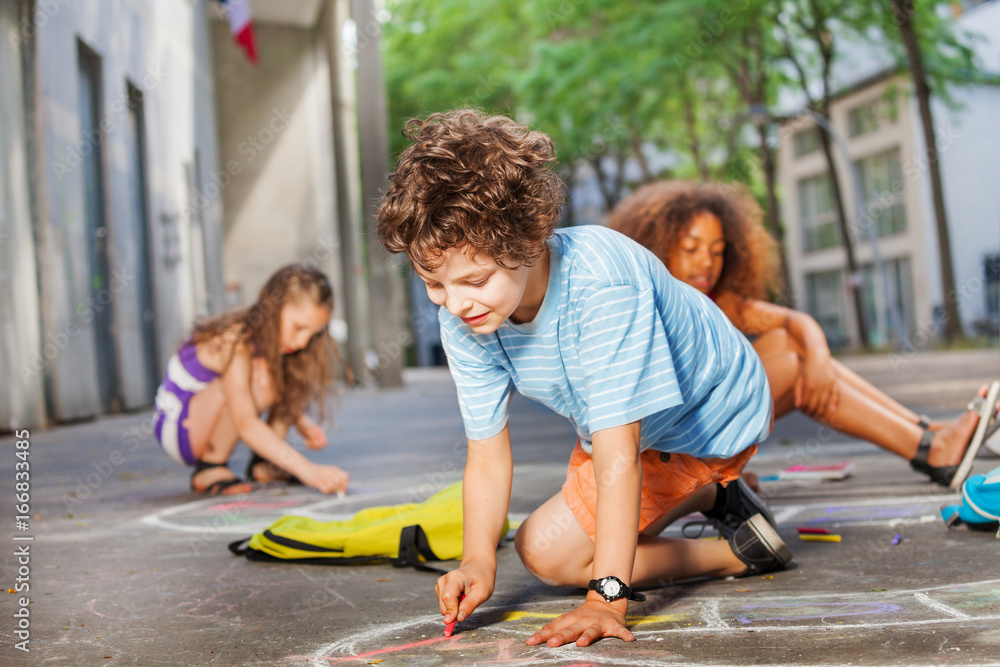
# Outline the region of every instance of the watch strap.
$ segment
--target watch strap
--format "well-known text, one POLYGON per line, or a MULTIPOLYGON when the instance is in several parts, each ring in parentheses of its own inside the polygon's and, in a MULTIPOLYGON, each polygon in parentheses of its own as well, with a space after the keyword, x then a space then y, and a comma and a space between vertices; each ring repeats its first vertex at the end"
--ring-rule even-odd
MULTIPOLYGON (((637 592, 619 580, 622 588, 621 594, 617 599, 626 599, 632 601, 646 601, 646 595, 637 592)), ((602 577, 604 578, 590 580, 588 584, 588 590, 600 592, 599 587, 601 581, 608 577, 602 577)))

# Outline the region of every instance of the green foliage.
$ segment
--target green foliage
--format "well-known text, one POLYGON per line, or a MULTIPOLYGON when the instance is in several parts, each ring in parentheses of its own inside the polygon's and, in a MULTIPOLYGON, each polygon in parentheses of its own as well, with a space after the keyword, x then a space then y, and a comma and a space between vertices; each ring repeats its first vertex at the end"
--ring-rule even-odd
MULTIPOLYGON (((912 26, 921 50, 927 81, 933 94, 953 109, 960 107, 949 92, 952 86, 986 82, 989 78, 976 60, 972 44, 981 37, 957 28, 953 21, 941 17, 936 11, 937 3, 926 0, 916 0, 911 7, 912 26)), ((872 4, 871 22, 886 40, 899 67, 905 71, 909 66, 899 29, 899 19, 894 13, 889 1, 872 4)))
MULTIPOLYGON (((382 35, 393 152, 397 153, 406 143, 400 132, 407 119, 466 105, 518 117, 552 136, 563 164, 633 155, 643 143, 674 151, 682 159, 673 175, 741 180, 761 189, 756 133, 749 133, 744 114, 751 104, 772 106, 781 87, 811 85, 824 79, 824 55, 836 57, 837 34, 886 41, 902 64, 903 54, 887 2, 852 0, 679 0, 656 2, 633 0, 497 0, 483 4, 461 0, 387 0, 390 18, 382 35), (802 77, 787 66, 789 48, 799 61, 802 77)), ((935 94, 947 98, 945 83, 971 79, 975 72, 966 36, 956 35, 950 23, 938 17, 927 0, 918 3, 915 18, 935 94)))

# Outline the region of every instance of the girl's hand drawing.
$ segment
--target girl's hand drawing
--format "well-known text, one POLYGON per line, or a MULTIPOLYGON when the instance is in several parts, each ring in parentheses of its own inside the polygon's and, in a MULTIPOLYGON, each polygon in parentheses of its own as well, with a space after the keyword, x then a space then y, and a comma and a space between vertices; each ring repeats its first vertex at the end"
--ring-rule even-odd
POLYGON ((300 476, 301 481, 308 486, 315 488, 321 492, 326 494, 342 492, 346 492, 349 481, 349 474, 336 466, 315 464, 312 463, 306 474, 300 476))

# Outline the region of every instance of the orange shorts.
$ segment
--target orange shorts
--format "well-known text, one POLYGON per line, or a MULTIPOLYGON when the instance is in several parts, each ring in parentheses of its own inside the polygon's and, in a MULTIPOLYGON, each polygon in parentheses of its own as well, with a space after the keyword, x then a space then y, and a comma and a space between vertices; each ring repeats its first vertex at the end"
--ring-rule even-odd
MULTIPOLYGON (((758 449, 756 444, 731 457, 702 459, 686 454, 648 450, 641 453, 642 483, 639 529, 642 532, 667 515, 670 511, 705 485, 716 482, 726 485, 739 477, 742 470, 758 449)), ((583 450, 578 440, 570 459, 566 481, 562 488, 562 495, 580 525, 591 539, 595 540, 597 487, 592 457, 583 450)))

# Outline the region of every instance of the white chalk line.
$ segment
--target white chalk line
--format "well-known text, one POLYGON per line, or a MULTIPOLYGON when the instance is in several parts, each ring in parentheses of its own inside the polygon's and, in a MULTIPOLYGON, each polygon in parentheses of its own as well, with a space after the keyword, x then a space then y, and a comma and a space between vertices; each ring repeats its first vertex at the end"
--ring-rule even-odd
POLYGON ((918 592, 913 595, 916 599, 927 606, 947 615, 951 616, 956 619, 965 620, 976 618, 931 598, 923 592, 918 592))
POLYGON ((721 615, 719 598, 712 598, 705 603, 702 607, 703 617, 709 629, 729 629, 730 627, 723 619, 721 615))
MULTIPOLYGON (((770 626, 753 624, 745 627, 736 627, 726 624, 721 614, 720 604, 726 597, 687 597, 684 602, 696 604, 701 611, 702 625, 659 629, 632 629, 637 638, 668 634, 701 633, 708 631, 729 633, 839 631, 847 629, 874 629, 894 627, 917 627, 965 622, 1000 621, 1000 614, 970 616, 929 598, 926 592, 975 587, 984 587, 1000 584, 1000 578, 980 581, 895 591, 880 597, 886 600, 903 598, 912 596, 928 607, 945 614, 948 618, 881 622, 770 626)), ((357 654, 357 646, 363 642, 367 647, 377 643, 380 638, 394 633, 411 634, 414 626, 429 623, 436 632, 442 626, 439 613, 414 618, 385 626, 364 630, 348 637, 322 646, 311 657, 314 665, 329 665, 327 658, 345 659, 357 654)), ((818 605, 831 598, 839 600, 862 597, 871 602, 874 597, 869 593, 755 596, 754 601, 769 600, 786 601, 790 598, 801 600, 816 599, 818 605)), ((481 612, 525 611, 523 604, 481 608, 481 612)), ((501 633, 523 635, 524 630, 499 623, 488 628, 501 633)), ((593 651, 587 654, 587 662, 606 662, 603 656, 593 651)), ((565 600, 552 600, 534 605, 539 608, 551 605, 565 606, 565 600)), ((546 651, 547 660, 560 657, 552 654, 559 649, 543 647, 546 651)), ((620 660, 619 656, 607 656, 608 660, 620 660)), ((635 665, 664 663, 650 663, 634 662, 635 665)))
MULTIPOLYGON (((310 517, 321 521, 348 520, 362 507, 356 507, 351 512, 333 513, 321 510, 339 505, 351 505, 358 502, 362 494, 348 495, 342 498, 333 496, 322 496, 306 504, 290 506, 275 515, 262 517, 259 521, 215 525, 214 521, 220 517, 225 518, 226 514, 221 512, 215 517, 203 517, 201 524, 193 525, 170 522, 168 518, 191 510, 210 507, 214 505, 252 501, 262 502, 301 499, 302 495, 287 494, 278 496, 242 494, 230 496, 214 496, 163 509, 143 517, 140 521, 149 526, 182 532, 202 533, 207 530, 217 533, 245 534, 262 530, 282 516, 291 514, 310 517)), ((363 493, 365 499, 376 500, 382 498, 404 499, 420 491, 424 484, 401 489, 367 490, 363 493)), ((239 508, 234 508, 231 514, 239 516, 239 508)))

